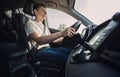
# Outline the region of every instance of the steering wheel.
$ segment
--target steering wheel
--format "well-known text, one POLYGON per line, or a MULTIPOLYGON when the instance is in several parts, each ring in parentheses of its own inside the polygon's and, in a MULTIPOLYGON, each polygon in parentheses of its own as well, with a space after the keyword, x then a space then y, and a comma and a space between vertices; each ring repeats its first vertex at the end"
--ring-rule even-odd
MULTIPOLYGON (((76 32, 78 30, 81 24, 81 21, 79 21, 75 22, 72 26, 72 28, 74 28, 76 32)), ((81 38, 86 39, 86 37, 87 37, 89 32, 89 28, 86 28, 86 31, 84 37, 81 38)))
POLYGON ((75 29, 75 31, 77 31, 81 24, 81 21, 78 21, 74 23, 71 27, 75 29))

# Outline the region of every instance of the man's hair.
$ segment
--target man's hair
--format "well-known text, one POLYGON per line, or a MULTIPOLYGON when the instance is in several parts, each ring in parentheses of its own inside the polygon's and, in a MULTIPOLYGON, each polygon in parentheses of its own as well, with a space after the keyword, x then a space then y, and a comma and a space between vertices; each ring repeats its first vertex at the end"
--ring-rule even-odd
POLYGON ((35 3, 33 7, 33 11, 35 9, 39 9, 41 7, 46 7, 44 4, 40 3, 35 3))

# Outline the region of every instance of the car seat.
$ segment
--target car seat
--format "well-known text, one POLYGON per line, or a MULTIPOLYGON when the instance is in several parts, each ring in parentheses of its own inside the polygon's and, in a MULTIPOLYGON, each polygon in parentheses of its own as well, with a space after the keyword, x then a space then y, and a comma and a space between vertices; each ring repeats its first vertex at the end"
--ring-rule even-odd
POLYGON ((9 43, 11 42, 12 43, 17 41, 17 34, 13 28, 13 26, 11 22, 12 18, 11 18, 6 15, 4 10, 0 10, 0 37, 1 35, 0 39, 0 43, 10 42, 9 43))
POLYGON ((1 11, 0 9, 0 33, 2 37, 0 37, 0 52, 1 50, 0 55, 0 76, 2 75, 4 77, 27 77, 25 76, 30 77, 35 77, 36 74, 35 73, 33 69, 28 62, 27 60, 26 62, 26 56, 24 56, 28 53, 26 48, 21 45, 18 45, 18 43, 16 44, 17 41, 21 39, 18 39, 18 33, 16 31, 18 30, 15 30, 12 18, 10 18, 6 15, 4 10, 1 11))
POLYGON ((62 71, 62 69, 59 65, 46 61, 40 61, 34 58, 34 52, 37 51, 37 48, 33 47, 32 48, 29 42, 29 40, 26 34, 25 29, 25 24, 28 20, 29 18, 24 15, 25 14, 16 13, 18 14, 14 14, 14 16, 13 21, 16 26, 15 28, 17 33, 18 33, 18 40, 17 44, 18 44, 28 49, 29 53, 27 54, 29 62, 32 64, 35 69, 37 73, 41 75, 41 73, 48 76, 48 74, 45 74, 51 72, 50 74, 53 75, 51 73, 55 72, 53 73, 59 73, 61 69, 62 71))

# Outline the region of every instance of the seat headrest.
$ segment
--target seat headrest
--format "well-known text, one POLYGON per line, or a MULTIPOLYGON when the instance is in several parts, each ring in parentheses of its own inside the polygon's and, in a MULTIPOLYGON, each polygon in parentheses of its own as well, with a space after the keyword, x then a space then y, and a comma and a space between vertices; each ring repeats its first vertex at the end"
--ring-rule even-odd
POLYGON ((118 12, 114 14, 112 18, 114 20, 118 22, 120 22, 120 12, 118 12))
POLYGON ((30 0, 26 2, 24 7, 23 12, 29 15, 34 16, 33 11, 33 7, 35 3, 36 2, 34 2, 30 0))
POLYGON ((27 0, 23 9, 23 12, 31 16, 34 16, 33 10, 34 4, 39 3, 46 4, 46 0, 42 0, 38 1, 37 0, 35 1, 31 0, 27 0))

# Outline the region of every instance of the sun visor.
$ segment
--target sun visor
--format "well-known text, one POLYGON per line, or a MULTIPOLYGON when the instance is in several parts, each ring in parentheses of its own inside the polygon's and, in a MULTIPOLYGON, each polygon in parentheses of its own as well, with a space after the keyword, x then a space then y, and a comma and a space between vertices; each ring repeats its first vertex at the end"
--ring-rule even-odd
POLYGON ((74 7, 75 0, 58 0, 60 5, 64 7, 74 7))
POLYGON ((59 0, 59 3, 63 6, 68 7, 69 5, 69 0, 59 0))

